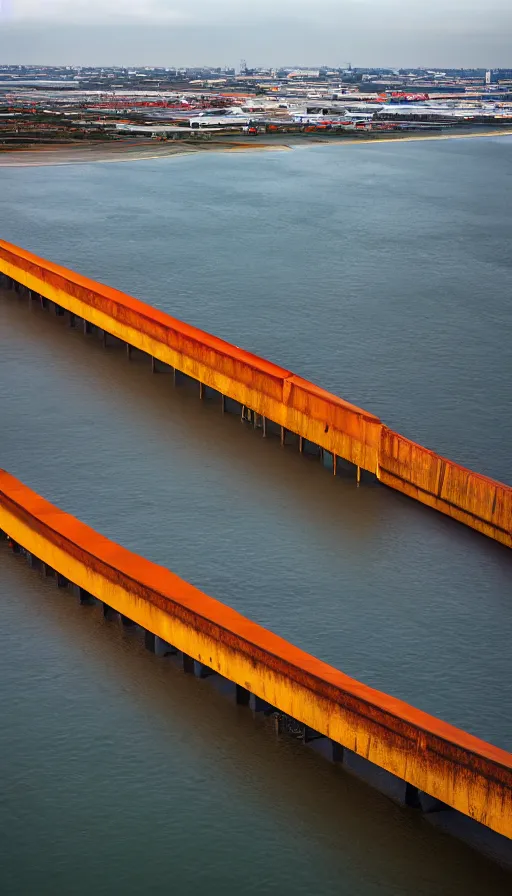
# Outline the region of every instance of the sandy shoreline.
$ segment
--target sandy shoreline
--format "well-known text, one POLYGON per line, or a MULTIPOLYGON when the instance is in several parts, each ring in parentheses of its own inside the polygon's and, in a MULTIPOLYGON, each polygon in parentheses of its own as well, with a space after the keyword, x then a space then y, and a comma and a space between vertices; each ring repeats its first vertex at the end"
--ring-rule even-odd
POLYGON ((78 164, 126 162, 149 160, 209 152, 229 152, 284 151, 292 148, 286 145, 274 143, 269 144, 219 143, 200 144, 172 143, 165 144, 153 142, 122 144, 95 144, 87 146, 76 146, 62 145, 37 148, 0 150, 0 168, 21 167, 33 167, 78 164))
POLYGON ((192 153, 219 152, 256 152, 293 150, 296 146, 357 145, 371 145, 377 143, 408 142, 434 140, 471 139, 495 136, 512 136, 512 130, 492 130, 483 132, 461 133, 413 134, 405 136, 385 136, 368 139, 358 138, 323 137, 319 135, 299 139, 295 138, 288 144, 271 141, 255 141, 250 143, 233 141, 214 141, 210 143, 165 143, 143 142, 120 144, 94 144, 82 146, 72 146, 64 144, 39 148, 13 149, 0 150, 0 168, 19 167, 33 167, 78 164, 142 161, 186 155, 192 153))

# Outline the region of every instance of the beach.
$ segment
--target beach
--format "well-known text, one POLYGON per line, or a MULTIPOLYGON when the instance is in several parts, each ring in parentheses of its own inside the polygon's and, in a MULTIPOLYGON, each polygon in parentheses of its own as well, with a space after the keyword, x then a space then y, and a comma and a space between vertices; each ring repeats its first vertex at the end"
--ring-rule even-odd
POLYGON ((295 146, 314 145, 367 145, 377 143, 451 140, 511 136, 511 129, 490 129, 485 131, 448 133, 383 134, 377 137, 334 137, 316 134, 306 135, 292 135, 289 143, 274 140, 266 135, 254 138, 249 142, 228 139, 196 142, 172 141, 161 143, 154 141, 131 141, 110 143, 92 143, 84 145, 61 144, 11 149, 0 149, 0 167, 25 167, 95 163, 128 162, 165 158, 192 153, 213 152, 252 152, 292 150, 295 146))

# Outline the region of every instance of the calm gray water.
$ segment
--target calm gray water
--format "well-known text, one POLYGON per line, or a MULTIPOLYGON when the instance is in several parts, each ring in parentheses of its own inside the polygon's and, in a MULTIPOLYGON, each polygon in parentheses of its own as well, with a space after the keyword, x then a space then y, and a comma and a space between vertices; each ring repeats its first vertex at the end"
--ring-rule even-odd
MULTIPOLYGON (((479 470, 510 481, 510 229, 506 192, 511 178, 512 142, 474 139, 240 156, 213 155, 147 162, 1 171, 2 237, 132 293, 303 374, 382 415, 389 425, 479 470)), ((343 670, 507 748, 512 744, 510 551, 390 491, 333 478, 316 463, 267 441, 182 389, 174 391, 169 376, 152 377, 142 358, 129 366, 121 353, 65 329, 61 322, 6 294, 0 295, 1 465, 46 496, 114 539, 164 565, 343 670)), ((482 860, 308 755, 272 741, 266 732, 205 689, 146 656, 134 639, 56 592, 3 551, 0 555, 4 648, 1 656, 3 729, 0 754, 10 773, 4 807, 9 818, 8 892, 118 892, 156 891, 164 885, 199 893, 209 883, 228 892, 459 893, 499 892, 504 882, 482 860)))

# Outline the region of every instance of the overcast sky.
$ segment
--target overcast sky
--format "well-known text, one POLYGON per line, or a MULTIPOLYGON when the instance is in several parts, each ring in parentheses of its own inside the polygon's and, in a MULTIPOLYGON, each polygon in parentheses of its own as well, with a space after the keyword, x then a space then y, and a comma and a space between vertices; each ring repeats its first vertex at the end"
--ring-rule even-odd
POLYGON ((238 65, 242 57, 250 65, 356 65, 462 67, 512 67, 512 0, 393 0, 0 0, 0 63, 107 65, 238 65))

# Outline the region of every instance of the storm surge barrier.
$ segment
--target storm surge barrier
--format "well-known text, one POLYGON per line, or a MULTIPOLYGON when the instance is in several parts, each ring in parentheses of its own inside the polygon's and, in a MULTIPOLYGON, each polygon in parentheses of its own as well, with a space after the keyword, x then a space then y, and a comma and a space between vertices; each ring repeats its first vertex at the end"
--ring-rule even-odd
POLYGON ((95 598, 102 602, 105 616, 113 610, 120 614, 124 625, 136 623, 145 630, 146 646, 155 653, 157 640, 182 661, 184 671, 201 675, 218 674, 234 684, 237 703, 249 705, 253 698, 272 712, 303 726, 304 738, 326 738, 333 749, 332 760, 343 763, 349 752, 389 772, 403 783, 403 803, 420 808, 423 795, 428 794, 442 808, 453 808, 500 834, 512 838, 512 755, 375 689, 370 688, 303 651, 186 582, 173 573, 126 550, 53 505, 7 473, 0 470, 0 532, 7 537, 15 554, 25 554, 31 565, 54 577, 60 589, 78 589, 81 604, 95 598))
POLYGON ((266 436, 268 423, 278 426, 283 445, 289 432, 298 436, 300 451, 308 441, 332 456, 332 469, 336 474, 338 457, 353 465, 358 482, 363 469, 374 475, 383 483, 457 520, 512 548, 512 488, 461 466, 387 428, 378 417, 334 395, 287 370, 200 330, 119 291, 89 279, 4 241, 0 241, 0 270, 6 286, 26 290, 46 308, 52 302, 58 314, 68 313, 72 326, 82 321, 85 334, 97 327, 106 340, 108 333, 125 343, 129 354, 132 347, 150 355, 154 369, 158 360, 197 381, 201 398, 206 386, 220 394, 224 409, 226 399, 238 402, 243 415, 258 425, 266 436))

